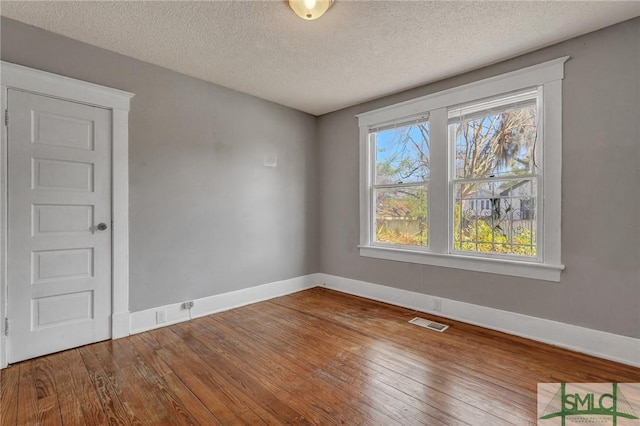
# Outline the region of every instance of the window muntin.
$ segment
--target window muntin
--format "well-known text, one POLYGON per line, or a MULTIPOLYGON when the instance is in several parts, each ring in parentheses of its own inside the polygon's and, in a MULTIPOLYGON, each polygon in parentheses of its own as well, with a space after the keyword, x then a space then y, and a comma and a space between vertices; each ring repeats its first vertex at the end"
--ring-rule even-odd
POLYGON ((373 226, 371 240, 374 244, 423 248, 428 247, 428 184, 430 175, 429 122, 425 116, 409 122, 405 121, 379 128, 371 128, 370 133, 373 154, 372 177, 373 226))
POLYGON ((503 95, 487 101, 481 101, 449 109, 449 142, 454 164, 452 175, 453 231, 450 237, 452 253, 460 253, 504 257, 515 257, 525 260, 541 260, 538 235, 537 189, 542 169, 537 153, 541 151, 542 140, 538 136, 538 90, 527 90, 519 93, 503 95))

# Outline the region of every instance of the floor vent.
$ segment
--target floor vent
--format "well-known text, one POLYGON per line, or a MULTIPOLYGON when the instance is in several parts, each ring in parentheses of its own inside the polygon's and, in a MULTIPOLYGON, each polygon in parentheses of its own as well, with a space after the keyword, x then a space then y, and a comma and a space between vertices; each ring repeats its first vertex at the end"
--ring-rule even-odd
POLYGON ((444 332, 450 326, 417 317, 415 317, 408 322, 426 328, 439 332, 444 332))

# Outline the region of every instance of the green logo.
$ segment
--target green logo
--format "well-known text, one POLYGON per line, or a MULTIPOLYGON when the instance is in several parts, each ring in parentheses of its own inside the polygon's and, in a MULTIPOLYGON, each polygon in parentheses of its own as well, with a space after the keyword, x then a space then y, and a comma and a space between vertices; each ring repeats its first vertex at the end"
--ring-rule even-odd
MULTIPOLYGON (((637 413, 638 387, 631 387, 633 406, 620 388, 618 383, 605 384, 601 383, 592 383, 572 384, 562 383, 556 388, 557 384, 538 384, 538 390, 539 420, 555 419, 560 421, 561 426, 565 426, 568 420, 571 424, 602 424, 609 423, 617 426, 620 419, 635 420, 639 420, 637 413), (548 402, 545 406, 539 404, 546 395, 548 402), (553 393, 553 389, 558 389, 549 400, 548 396, 553 393)), ((558 424, 552 423, 539 422, 539 425, 552 424, 558 424)))

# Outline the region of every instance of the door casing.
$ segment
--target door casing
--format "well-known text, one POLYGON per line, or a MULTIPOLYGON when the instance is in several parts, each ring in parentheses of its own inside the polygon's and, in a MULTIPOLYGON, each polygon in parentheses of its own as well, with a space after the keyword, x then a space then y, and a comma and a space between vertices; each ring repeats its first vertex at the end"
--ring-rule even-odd
POLYGON ((128 209, 128 115, 132 93, 70 78, 3 61, 0 61, 0 92, 2 112, 2 125, 0 151, 0 320, 0 368, 7 367, 7 340, 5 326, 5 320, 7 313, 7 240, 8 234, 7 211, 8 191, 7 172, 8 159, 7 152, 7 128, 4 122, 7 105, 7 92, 9 88, 108 109, 112 111, 112 273, 112 316, 111 321, 112 339, 128 336, 130 332, 129 291, 129 232, 128 209))

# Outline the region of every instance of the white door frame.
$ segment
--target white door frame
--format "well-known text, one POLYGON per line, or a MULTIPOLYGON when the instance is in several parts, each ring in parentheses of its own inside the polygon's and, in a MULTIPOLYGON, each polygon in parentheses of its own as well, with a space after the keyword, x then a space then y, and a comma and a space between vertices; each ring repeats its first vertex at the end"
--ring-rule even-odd
POLYGON ((130 332, 129 289, 129 231, 128 208, 128 114, 130 107, 130 100, 135 94, 6 62, 0 60, 0 79, 2 122, 0 153, 0 317, 2 324, 0 328, 0 368, 7 367, 7 342, 4 319, 7 314, 7 232, 8 228, 7 215, 7 193, 8 189, 7 174, 8 157, 7 152, 7 128, 4 124, 4 113, 7 109, 7 89, 15 89, 112 110, 112 315, 112 339, 128 336, 130 332))

